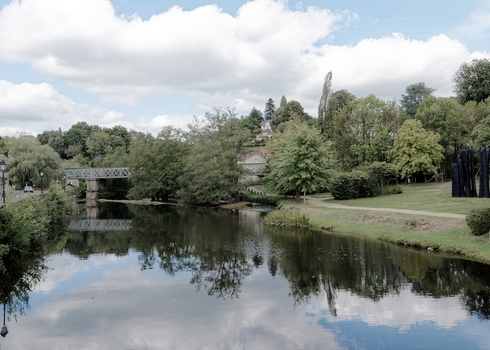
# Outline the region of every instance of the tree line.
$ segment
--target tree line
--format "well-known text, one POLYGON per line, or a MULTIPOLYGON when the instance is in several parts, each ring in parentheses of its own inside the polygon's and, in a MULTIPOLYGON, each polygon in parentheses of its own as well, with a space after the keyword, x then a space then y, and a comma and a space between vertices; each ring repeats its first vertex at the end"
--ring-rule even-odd
MULTIPOLYGON (((378 185, 383 186, 387 179, 395 177, 403 179, 419 175, 431 175, 437 172, 450 173, 450 166, 462 148, 490 145, 490 60, 476 59, 469 63, 463 63, 454 75, 456 97, 434 97, 434 89, 421 82, 409 85, 399 101, 383 101, 373 94, 359 98, 345 90, 332 91, 333 73, 329 72, 325 77, 316 119, 309 115, 297 100, 288 101, 283 95, 277 109, 272 98, 267 101, 263 113, 254 107, 248 115, 239 117, 231 108, 217 108, 201 117, 196 117, 186 131, 171 127, 164 128, 155 136, 117 126, 107 129, 80 121, 64 132, 60 130, 45 131, 34 139, 24 137, 0 139, 0 153, 9 155, 8 170, 10 179, 20 186, 27 181, 40 185, 40 169, 51 181, 61 179, 63 169, 71 167, 110 167, 129 166, 132 174, 128 185, 117 195, 133 199, 149 198, 166 200, 174 196, 186 203, 210 203, 221 199, 238 200, 246 170, 239 163, 255 147, 264 146, 264 142, 256 139, 264 122, 268 121, 275 136, 267 143, 269 155, 261 183, 274 193, 292 193, 298 198, 300 193, 326 190, 343 174, 377 168, 378 185)), ((358 174, 349 178, 359 178, 358 174)))

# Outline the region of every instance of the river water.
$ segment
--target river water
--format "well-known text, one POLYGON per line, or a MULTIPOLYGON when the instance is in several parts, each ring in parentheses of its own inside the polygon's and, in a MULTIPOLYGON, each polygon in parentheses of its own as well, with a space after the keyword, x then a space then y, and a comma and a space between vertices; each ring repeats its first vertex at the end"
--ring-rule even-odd
POLYGON ((46 258, 41 280, 33 284, 24 307, 7 315, 8 336, 0 339, 0 349, 331 349, 490 349, 490 268, 485 264, 402 248, 381 242, 318 232, 281 230, 264 227, 262 223, 264 212, 248 210, 239 212, 171 206, 142 206, 101 203, 93 220, 94 212, 80 206, 80 217, 72 222, 68 233, 46 258))

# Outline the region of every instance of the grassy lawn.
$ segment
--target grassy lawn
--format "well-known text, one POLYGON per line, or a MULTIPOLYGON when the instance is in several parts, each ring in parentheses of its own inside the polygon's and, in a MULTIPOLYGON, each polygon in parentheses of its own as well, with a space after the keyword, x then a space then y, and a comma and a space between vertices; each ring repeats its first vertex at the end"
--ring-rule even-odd
MULTIPOLYGON (((395 195, 381 196, 373 198, 365 198, 352 200, 338 201, 331 199, 326 199, 326 202, 333 202, 342 204, 348 206, 371 207, 376 208, 388 208, 418 210, 459 214, 467 215, 470 209, 482 207, 490 207, 490 199, 486 198, 451 198, 451 182, 445 183, 425 183, 408 185, 404 186, 404 193, 395 195)), ((329 198, 328 194, 323 194, 325 198, 329 198)))
POLYGON ((314 228, 326 229, 336 234, 341 234, 367 237, 391 242, 396 244, 422 248, 447 253, 462 255, 469 258, 490 263, 490 244, 489 235, 477 236, 472 235, 464 219, 448 218, 372 211, 368 208, 387 208, 416 210, 467 215, 471 208, 490 207, 490 199, 470 198, 451 198, 451 183, 423 183, 419 184, 406 185, 402 194, 342 201, 333 200, 329 193, 317 194, 309 197, 320 199, 325 198, 324 203, 333 203, 357 207, 365 207, 365 210, 350 210, 335 208, 330 208, 317 205, 303 205, 303 198, 299 206, 292 198, 276 197, 283 206, 298 206, 301 211, 307 213, 314 228))

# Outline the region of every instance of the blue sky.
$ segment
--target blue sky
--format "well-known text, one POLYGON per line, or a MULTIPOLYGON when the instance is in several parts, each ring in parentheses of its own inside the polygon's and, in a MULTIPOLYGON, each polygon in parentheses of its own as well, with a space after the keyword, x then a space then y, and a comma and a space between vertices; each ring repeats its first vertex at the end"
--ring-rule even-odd
POLYGON ((68 130, 71 125, 81 120, 102 126, 123 125, 127 128, 156 134, 163 127, 169 125, 185 128, 194 115, 200 115, 217 107, 234 107, 238 115, 247 115, 254 106, 262 111, 269 96, 278 104, 282 96, 300 102, 308 113, 315 116, 325 74, 333 71, 333 90, 346 89, 360 98, 372 93, 384 100, 399 100, 407 85, 422 81, 436 90, 436 96, 452 96, 452 77, 460 65, 475 58, 490 58, 490 0, 444 1, 352 1, 278 1, 270 0, 232 1, 88 0, 0 0, 0 135, 38 134, 46 130, 68 130))

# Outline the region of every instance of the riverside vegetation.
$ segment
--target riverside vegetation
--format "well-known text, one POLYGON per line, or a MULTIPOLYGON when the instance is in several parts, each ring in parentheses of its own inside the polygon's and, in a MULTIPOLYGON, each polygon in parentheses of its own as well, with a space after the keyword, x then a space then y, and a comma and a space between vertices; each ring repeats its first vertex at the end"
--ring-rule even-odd
POLYGON ((278 226, 301 227, 307 221, 310 228, 332 231, 336 234, 358 236, 386 241, 401 245, 420 248, 438 252, 456 254, 481 261, 490 262, 490 250, 488 230, 485 225, 486 234, 476 235, 466 223, 465 216, 473 217, 475 212, 490 212, 490 200, 483 198, 451 198, 451 183, 424 183, 404 186, 404 193, 394 195, 338 201, 334 199, 327 193, 308 197, 307 205, 299 205, 291 198, 281 198, 279 214, 271 213, 271 219, 265 219, 266 223, 278 226), (295 207, 296 211, 283 209, 295 207), (410 214, 405 211, 416 211, 410 214), (443 217, 434 215, 447 215, 443 217), (395 212, 398 210, 406 212, 395 212))

